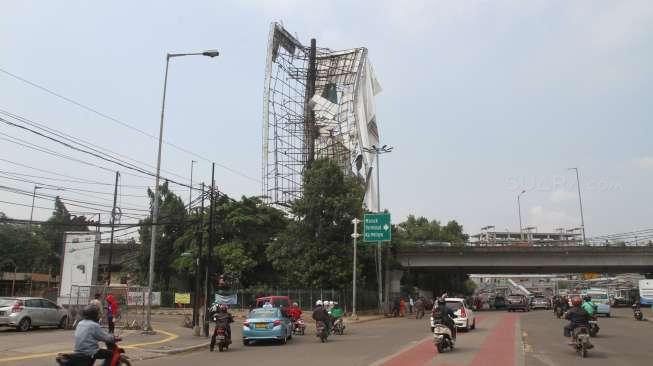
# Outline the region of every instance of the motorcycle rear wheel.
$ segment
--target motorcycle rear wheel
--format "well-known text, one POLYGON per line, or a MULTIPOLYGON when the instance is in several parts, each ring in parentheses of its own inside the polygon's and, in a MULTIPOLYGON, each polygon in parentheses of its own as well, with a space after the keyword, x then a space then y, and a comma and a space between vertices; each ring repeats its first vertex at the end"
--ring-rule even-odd
POLYGON ((442 353, 444 348, 443 348, 442 344, 438 343, 437 345, 436 343, 436 346, 438 353, 442 353))

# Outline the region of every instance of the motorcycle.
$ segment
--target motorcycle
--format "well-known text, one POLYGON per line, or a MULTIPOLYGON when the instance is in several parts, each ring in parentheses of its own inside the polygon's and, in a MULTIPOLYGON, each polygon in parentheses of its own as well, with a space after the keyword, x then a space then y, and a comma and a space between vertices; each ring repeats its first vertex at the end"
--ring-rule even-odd
POLYGON ((573 342, 570 345, 574 348, 577 353, 579 357, 584 358, 587 356, 587 351, 595 346, 591 345, 590 338, 589 329, 586 327, 578 327, 573 330, 572 337, 573 342))
MULTIPOLYGON (((83 354, 77 353, 59 353, 56 357, 56 362, 62 366, 93 366, 95 361, 94 359, 83 354)), ((131 366, 131 363, 129 359, 125 354, 125 350, 115 343, 111 343, 107 344, 107 348, 112 354, 109 365, 112 366, 131 366)), ((116 337, 116 342, 122 340, 118 337, 116 337)))
POLYGON ((643 320, 643 314, 639 306, 633 305, 633 315, 635 319, 639 321, 643 320))
POLYGON ((345 327, 343 319, 341 317, 334 320, 333 325, 332 333, 340 335, 343 335, 344 333, 345 327))
POLYGON ((455 343, 455 339, 452 334, 451 330, 446 325, 436 322, 433 327, 433 331, 434 343, 438 352, 441 353, 449 349, 453 350, 455 343))
POLYGON ((306 323, 300 318, 294 321, 293 322, 293 334, 296 335, 304 335, 305 333, 306 323))
POLYGON ((213 334, 211 338, 210 347, 210 352, 214 351, 217 342, 219 353, 227 350, 231 342, 227 334, 227 325, 223 322, 218 322, 217 316, 213 316, 213 320, 216 324, 213 334))
POLYGON ((318 321, 316 325, 316 335, 321 341, 323 343, 327 341, 328 335, 327 328, 325 323, 321 321, 318 321))
POLYGON ((593 315, 589 321, 589 333, 590 337, 596 337, 600 329, 599 325, 598 324, 598 320, 596 315, 593 315))

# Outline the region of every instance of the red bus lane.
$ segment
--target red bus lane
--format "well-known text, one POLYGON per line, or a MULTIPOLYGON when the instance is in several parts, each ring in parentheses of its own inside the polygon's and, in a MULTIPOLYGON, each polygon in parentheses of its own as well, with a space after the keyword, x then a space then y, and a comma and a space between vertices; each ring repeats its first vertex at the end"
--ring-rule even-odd
MULTIPOLYGON (((398 353, 382 364, 382 366, 421 366, 430 365, 438 355, 438 352, 433 343, 433 339, 430 337, 421 341, 420 341, 415 345, 398 353)), ((476 319, 476 325, 478 326, 482 321, 484 317, 479 315, 476 319)), ((439 366, 458 366, 453 364, 437 362, 439 366)), ((459 331, 456 337, 460 337, 464 338, 465 333, 459 331)), ((447 360, 440 360, 445 362, 447 360)))
POLYGON ((469 366, 483 366, 490 365, 515 366, 515 325, 519 317, 514 314, 506 314, 494 328, 491 333, 487 336, 472 362, 469 366))

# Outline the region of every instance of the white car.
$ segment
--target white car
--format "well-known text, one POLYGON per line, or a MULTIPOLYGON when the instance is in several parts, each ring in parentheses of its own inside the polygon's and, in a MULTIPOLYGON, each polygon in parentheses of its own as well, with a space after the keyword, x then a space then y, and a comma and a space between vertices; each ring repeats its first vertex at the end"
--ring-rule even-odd
MULTIPOLYGON (((461 298, 446 298, 446 306, 453 310, 455 315, 454 322, 457 329, 463 329, 466 331, 468 331, 475 328, 475 314, 465 302, 465 300, 461 298)), ((432 315, 430 321, 431 333, 433 330, 435 325, 432 315)), ((437 304, 433 305, 437 307, 437 304)))

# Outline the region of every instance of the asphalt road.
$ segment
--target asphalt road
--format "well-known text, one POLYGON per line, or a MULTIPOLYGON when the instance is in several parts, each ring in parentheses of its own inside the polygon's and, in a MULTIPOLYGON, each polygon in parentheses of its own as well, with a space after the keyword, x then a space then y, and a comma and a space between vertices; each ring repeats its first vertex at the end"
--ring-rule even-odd
MULTIPOLYGON (((598 335, 591 340, 596 348, 589 350, 588 359, 580 360, 569 346, 565 345, 565 340, 562 336, 562 328, 566 321, 553 318, 551 312, 531 312, 522 317, 522 329, 525 348, 526 365, 531 366, 541 366, 591 364, 592 366, 615 365, 623 366, 628 365, 650 365, 653 361, 653 352, 651 348, 651 339, 653 335, 653 321, 635 321, 630 308, 612 309, 611 318, 599 317, 600 330, 598 335)), ((643 309, 645 318, 653 316, 650 309, 643 309)))
MULTIPOLYGON (((429 332, 427 319, 420 320, 400 318, 380 320, 348 326, 344 336, 331 336, 326 344, 320 343, 311 330, 304 336, 296 336, 285 345, 281 345, 271 342, 244 347, 241 342, 236 341, 226 353, 203 351, 138 362, 137 366, 156 365, 208 365, 217 363, 250 365, 263 364, 270 366, 308 365, 313 366, 359 366, 438 365, 470 365, 475 366, 496 364, 523 365, 522 353, 518 336, 519 320, 520 316, 503 312, 488 312, 479 314, 477 329, 467 333, 459 333, 457 348, 453 351, 438 355, 429 332)), ((238 333, 234 339, 238 340, 238 333)))
MULTIPOLYGON (((650 339, 653 334, 653 321, 636 322, 632 317, 630 309, 613 309, 613 317, 599 319, 601 330, 598 337, 591 339, 597 348, 590 350, 587 360, 580 360, 562 336, 562 328, 565 322, 554 318, 551 311, 533 311, 525 313, 487 312, 477 312, 477 329, 466 333, 459 333, 456 349, 439 355, 432 344, 426 319, 419 320, 402 318, 378 320, 359 324, 350 324, 343 336, 331 336, 326 344, 321 344, 310 329, 305 336, 296 336, 285 345, 270 342, 244 347, 240 341, 239 321, 234 324, 234 343, 227 352, 222 353, 205 350, 133 362, 137 366, 160 365, 210 365, 218 363, 240 365, 293 366, 298 365, 323 366, 409 366, 414 365, 427 366, 481 366, 485 365, 530 366, 542 366, 588 364, 593 366, 610 365, 647 365, 651 363, 650 339)), ((13 349, 31 346, 58 336, 64 336, 64 331, 52 330, 39 330, 29 333, 1 332, 0 337, 0 366, 37 365, 53 365, 53 359, 49 357, 28 360, 21 363, 3 362, 2 350, 9 346, 13 349)), ((645 317, 653 317, 650 309, 644 309, 645 317)), ((128 354, 134 355, 135 350, 127 349, 128 354)))

